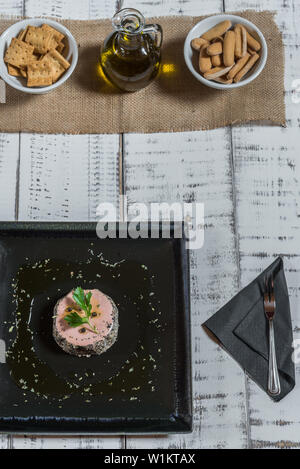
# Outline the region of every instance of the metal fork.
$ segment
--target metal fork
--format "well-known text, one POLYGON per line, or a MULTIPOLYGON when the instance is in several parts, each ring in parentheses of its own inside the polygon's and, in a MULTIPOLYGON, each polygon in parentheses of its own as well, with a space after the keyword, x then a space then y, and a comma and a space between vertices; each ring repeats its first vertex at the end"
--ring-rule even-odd
POLYGON ((281 393, 281 389, 279 376, 276 356, 276 352, 274 330, 274 319, 276 311, 276 304, 274 292, 274 281, 273 276, 265 279, 264 307, 265 313, 269 323, 269 366, 268 389, 269 395, 276 396, 281 393))

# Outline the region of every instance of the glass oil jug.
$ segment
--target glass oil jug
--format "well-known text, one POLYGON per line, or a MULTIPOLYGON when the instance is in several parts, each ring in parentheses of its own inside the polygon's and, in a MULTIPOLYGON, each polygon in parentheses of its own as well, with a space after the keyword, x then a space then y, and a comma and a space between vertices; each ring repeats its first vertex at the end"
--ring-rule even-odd
POLYGON ((153 81, 159 72, 161 61, 161 47, 163 39, 163 34, 161 26, 156 24, 146 25, 145 19, 141 13, 134 9, 123 9, 114 16, 112 21, 114 30, 105 40, 101 53, 101 67, 104 74, 109 81, 123 91, 134 92, 146 87, 153 81))

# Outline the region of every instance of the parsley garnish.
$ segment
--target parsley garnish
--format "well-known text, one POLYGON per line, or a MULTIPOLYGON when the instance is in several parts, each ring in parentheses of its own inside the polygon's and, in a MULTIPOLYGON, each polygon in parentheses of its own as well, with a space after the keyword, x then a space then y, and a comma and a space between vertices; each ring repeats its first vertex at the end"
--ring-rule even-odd
POLYGON ((81 309, 85 314, 84 316, 80 316, 77 312, 74 311, 68 315, 64 317, 64 318, 69 325, 74 328, 78 327, 84 324, 88 324, 94 333, 99 334, 95 326, 90 323, 90 319, 92 312, 92 306, 90 301, 92 296, 91 292, 85 294, 83 289, 81 287, 77 287, 73 293, 73 298, 76 303, 81 309))

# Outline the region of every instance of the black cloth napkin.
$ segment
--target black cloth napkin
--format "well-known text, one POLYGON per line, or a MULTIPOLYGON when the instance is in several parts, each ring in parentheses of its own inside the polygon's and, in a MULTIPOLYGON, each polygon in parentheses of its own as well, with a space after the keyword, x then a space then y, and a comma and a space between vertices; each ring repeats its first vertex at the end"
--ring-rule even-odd
POLYGON ((283 260, 279 258, 251 283, 207 321, 203 325, 207 333, 219 342, 226 350, 242 367, 249 376, 254 381, 267 392, 268 378, 269 332, 269 326, 264 312, 263 297, 265 276, 272 273, 274 278, 274 288, 276 304, 276 312, 274 323, 276 351, 281 387, 281 395, 272 398, 276 401, 283 399, 295 386, 295 366, 292 359, 293 349, 293 334, 289 300, 287 286, 284 271, 283 260))

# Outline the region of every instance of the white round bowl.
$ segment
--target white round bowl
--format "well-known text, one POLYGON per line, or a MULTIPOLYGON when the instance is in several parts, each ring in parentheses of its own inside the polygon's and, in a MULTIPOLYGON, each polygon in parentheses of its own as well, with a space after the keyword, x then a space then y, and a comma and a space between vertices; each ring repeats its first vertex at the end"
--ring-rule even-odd
POLYGON ((44 94, 53 91, 67 81, 75 69, 78 61, 78 47, 76 42, 69 30, 59 23, 51 20, 39 18, 33 18, 20 21, 9 27, 0 37, 0 76, 7 84, 20 91, 31 94, 44 94), (65 35, 65 41, 67 46, 65 58, 70 62, 71 66, 57 82, 50 86, 31 88, 26 86, 26 79, 21 77, 14 77, 9 75, 6 64, 4 61, 4 56, 6 51, 10 44, 13 37, 17 37, 21 30, 26 29, 28 25, 38 27, 42 26, 43 24, 47 24, 58 30, 60 32, 65 35))
POLYGON ((266 41, 261 31, 251 22, 239 16, 233 15, 220 14, 215 16, 209 17, 196 24, 187 36, 184 47, 184 55, 187 66, 192 74, 195 76, 198 81, 209 87, 222 90, 228 90, 245 86, 247 85, 257 78, 263 70, 266 64, 268 53, 268 49, 266 41), (191 42, 193 39, 201 37, 207 31, 221 22, 226 20, 230 20, 234 26, 236 24, 242 24, 246 27, 250 34, 258 40, 261 44, 260 58, 250 72, 246 76, 246 78, 239 82, 228 85, 205 79, 195 67, 193 61, 193 57, 196 52, 191 48, 191 42))

